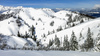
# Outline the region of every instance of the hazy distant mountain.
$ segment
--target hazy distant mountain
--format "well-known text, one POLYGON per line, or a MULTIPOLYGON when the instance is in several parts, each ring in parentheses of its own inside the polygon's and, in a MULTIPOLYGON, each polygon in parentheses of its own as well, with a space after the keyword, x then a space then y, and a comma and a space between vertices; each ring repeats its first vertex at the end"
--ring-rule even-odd
POLYGON ((89 15, 95 17, 100 17, 100 7, 98 6, 99 7, 95 7, 92 9, 84 9, 86 8, 78 9, 73 9, 63 8, 59 8, 53 9, 55 12, 63 10, 70 11, 74 11, 75 13, 75 11, 80 13, 89 15))

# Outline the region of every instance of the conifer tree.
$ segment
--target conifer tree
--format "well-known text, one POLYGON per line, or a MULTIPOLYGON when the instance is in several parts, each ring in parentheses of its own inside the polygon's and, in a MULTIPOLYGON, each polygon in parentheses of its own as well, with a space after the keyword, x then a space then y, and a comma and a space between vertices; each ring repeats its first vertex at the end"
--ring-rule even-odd
POLYGON ((83 38, 82 33, 80 33, 79 40, 80 42, 83 38))
POLYGON ((35 35, 36 31, 35 33, 35 28, 32 24, 32 26, 29 31, 31 32, 31 37, 32 37, 35 42, 36 40, 36 36, 35 35))
POLYGON ((72 15, 73 14, 69 15, 68 22, 71 23, 72 21, 72 15))
POLYGON ((84 47, 86 50, 87 51, 91 49, 91 47, 92 49, 94 45, 92 35, 90 28, 88 28, 87 37, 86 41, 85 39, 84 47))
POLYGON ((25 32, 25 34, 24 38, 26 38, 26 40, 29 36, 27 32, 25 32))
POLYGON ((100 51, 100 34, 99 32, 95 41, 95 51, 100 51))
POLYGON ((77 21, 78 17, 77 14, 74 18, 73 22, 78 21, 78 19, 77 21))
POLYGON ((55 35, 55 44, 58 48, 60 46, 60 42, 59 38, 55 35))
POLYGON ((63 46, 65 50, 69 50, 69 46, 68 37, 67 34, 64 38, 63 46))
POLYGON ((46 35, 44 33, 42 37, 45 38, 46 38, 46 35))
POLYGON ((70 41, 70 50, 75 50, 73 51, 78 50, 78 44, 77 39, 73 31, 72 32, 72 33, 70 41))
POLYGON ((80 22, 81 23, 85 22, 84 21, 83 18, 80 22))
POLYGON ((32 25, 31 29, 30 27, 31 35, 33 35, 35 34, 35 27, 32 25))
POLYGON ((49 40, 49 44, 48 47, 52 46, 53 44, 53 40, 49 40))
POLYGON ((53 30, 53 33, 55 33, 55 30, 53 30))
POLYGON ((50 35, 50 32, 48 30, 48 35, 50 35))
POLYGON ((19 30, 17 36, 20 37, 21 37, 20 32, 19 34, 19 30))
POLYGON ((63 26, 59 26, 57 30, 58 32, 62 30, 63 30, 62 27, 63 26))

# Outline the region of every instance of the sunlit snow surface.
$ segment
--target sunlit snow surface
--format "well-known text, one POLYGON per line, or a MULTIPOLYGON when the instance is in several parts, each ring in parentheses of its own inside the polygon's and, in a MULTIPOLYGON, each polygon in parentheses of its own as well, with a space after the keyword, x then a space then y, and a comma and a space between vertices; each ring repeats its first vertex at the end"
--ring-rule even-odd
POLYGON ((27 50, 29 51, 23 50, 0 50, 0 56, 100 56, 100 52, 85 52, 71 51, 35 51, 27 50))
MULTIPOLYGON (((42 45, 47 46, 49 42, 49 40, 54 40, 55 38, 55 36, 56 34, 59 39, 61 43, 63 43, 64 37, 64 36, 68 35, 68 40, 70 40, 72 32, 72 31, 75 32, 75 36, 77 37, 77 40, 79 44, 79 45, 83 44, 87 37, 87 31, 89 27, 90 29, 93 34, 92 38, 95 40, 97 37, 98 33, 100 33, 100 18, 94 19, 90 19, 87 17, 84 16, 84 17, 83 16, 78 13, 76 13, 69 11, 65 11, 63 10, 58 12, 54 12, 52 9, 46 8, 39 8, 41 9, 32 8, 16 7, 6 7, 0 6, 0 11, 4 10, 3 11, 1 14, 9 14, 14 13, 13 15, 16 17, 11 17, 6 19, 2 21, 0 21, 0 34, 6 35, 9 36, 10 39, 5 39, 7 40, 7 44, 12 47, 15 45, 17 45, 18 48, 22 48, 24 44, 28 42, 29 39, 30 43, 31 42, 35 45, 37 44, 31 39, 28 38, 28 40, 25 40, 26 39, 17 37, 18 32, 18 30, 21 35, 25 35, 26 32, 30 34, 30 32, 29 31, 31 26, 33 25, 35 28, 36 33, 35 35, 37 36, 37 40, 39 40, 40 41, 42 45), (73 22, 78 24, 77 25, 73 27, 71 27, 69 26, 68 28, 68 23, 67 25, 68 21, 69 15, 72 15, 72 19, 75 19, 75 16, 82 16, 83 18, 82 18, 84 21, 84 23, 78 23, 81 21, 77 21, 73 22), (80 39, 79 38, 81 32, 82 34, 84 38, 85 39, 80 40, 82 41, 78 41, 80 39), (18 20, 19 20, 21 24, 20 28, 17 24, 19 24, 15 21, 18 20), (59 31, 56 30, 61 26, 63 30, 59 31), (44 39, 43 34, 47 35, 46 36, 44 39), (51 23, 53 22, 54 22, 52 26, 51 23), (53 31, 54 29, 54 33, 52 33, 53 31), (20 17, 20 19, 17 18, 20 17), (49 32, 50 34, 47 33, 49 32), (89 19, 89 22, 88 20, 89 19)), ((99 40, 98 43, 100 42, 99 40)), ((61 46, 63 46, 62 44, 61 46)))

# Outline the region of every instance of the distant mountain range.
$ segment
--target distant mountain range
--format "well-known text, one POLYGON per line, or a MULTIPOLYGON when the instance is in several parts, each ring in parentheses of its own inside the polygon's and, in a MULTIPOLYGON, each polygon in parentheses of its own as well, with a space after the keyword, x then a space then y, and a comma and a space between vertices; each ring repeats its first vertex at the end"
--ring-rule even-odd
POLYGON ((90 9, 83 9, 85 8, 79 9, 71 9, 65 8, 61 8, 51 9, 54 10, 55 12, 63 10, 70 11, 79 12, 80 13, 89 15, 95 17, 100 17, 100 7, 96 8, 90 9))

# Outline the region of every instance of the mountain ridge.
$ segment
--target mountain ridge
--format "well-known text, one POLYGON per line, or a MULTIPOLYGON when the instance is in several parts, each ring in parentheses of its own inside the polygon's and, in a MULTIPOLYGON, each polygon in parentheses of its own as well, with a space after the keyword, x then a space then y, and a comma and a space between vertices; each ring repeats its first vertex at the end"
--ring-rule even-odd
MULTIPOLYGON (((90 21, 90 25, 91 25, 94 24, 93 26, 90 26, 91 31, 92 30, 97 29, 94 31, 92 31, 96 33, 94 34, 96 38, 98 36, 96 35, 100 32, 98 30, 100 29, 95 27, 100 26, 96 24, 99 24, 99 19, 95 19, 91 17, 87 16, 83 14, 71 12, 72 11, 67 11, 63 10, 58 12, 54 12, 52 9, 44 8, 37 9, 33 8, 16 7, 13 8, 12 6, 11 10, 9 6, 8 8, 1 13, 1 15, 8 16, 10 17, 6 17, 3 19, 3 17, 0 17, 0 19, 2 19, 0 22, 0 33, 5 35, 12 36, 10 37, 14 36, 20 38, 18 37, 28 40, 28 38, 34 39, 30 42, 32 42, 31 44, 35 45, 38 44, 36 45, 40 44, 40 46, 42 45, 46 47, 48 46, 49 42, 51 39, 54 40, 56 34, 58 35, 56 36, 60 39, 60 43, 61 42, 65 41, 63 40, 65 35, 68 35, 68 41, 69 41, 71 37, 72 31, 74 31, 77 38, 78 43, 79 41, 78 42, 79 36, 78 37, 79 33, 80 35, 81 29, 83 32, 82 31, 82 36, 83 35, 85 39, 81 40, 84 42, 87 37, 86 38, 87 33, 86 35, 87 30, 85 29, 89 28, 87 26, 89 26, 88 22, 89 23, 90 21), (35 32, 31 32, 33 26, 35 27, 33 28, 35 32), (84 26, 83 29, 84 29, 83 31, 82 29, 83 24, 84 25, 87 25, 85 26, 87 27, 84 26), (34 40, 35 37, 38 40, 34 40), (8 15, 6 14, 10 14, 13 16, 8 15), (94 21, 96 23, 93 23, 94 21), (98 32, 95 32, 96 30, 98 32), (34 41, 36 43, 33 43, 34 41), (20 36, 17 35, 19 34, 20 36), (61 39, 62 37, 62 41, 61 39), (77 32, 78 31, 80 32, 77 32)), ((63 46, 63 44, 60 45, 63 46)), ((1 9, 0 11, 2 11, 1 9)), ((37 47, 39 47, 38 45, 37 47)), ((23 44, 22 45, 23 47, 23 44)))

